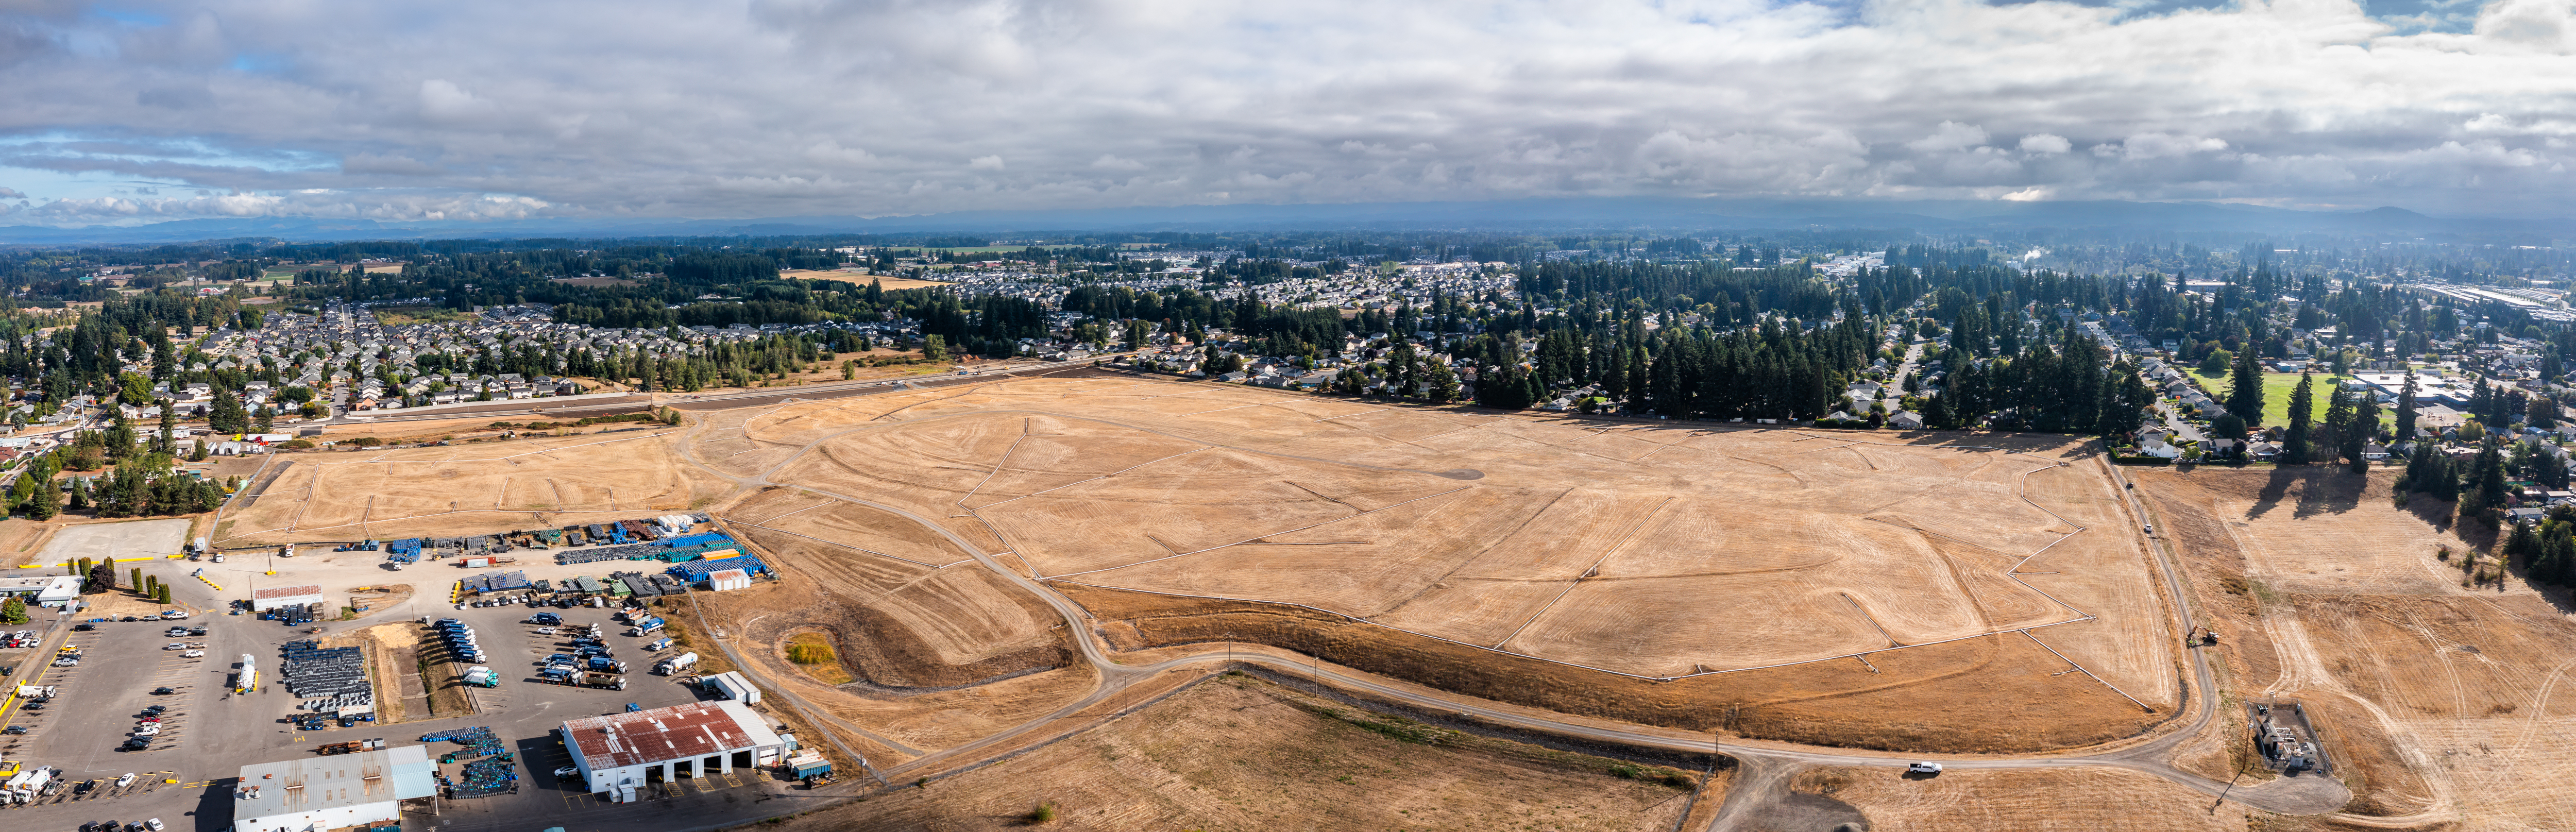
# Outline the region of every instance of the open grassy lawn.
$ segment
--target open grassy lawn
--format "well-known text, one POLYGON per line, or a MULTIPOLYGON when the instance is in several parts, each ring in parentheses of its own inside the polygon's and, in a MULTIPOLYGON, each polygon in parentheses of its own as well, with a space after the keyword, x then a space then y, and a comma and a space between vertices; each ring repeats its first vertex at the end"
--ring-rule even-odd
MULTIPOLYGON (((2301 375, 2266 371, 2263 376, 2264 388, 2264 418, 2261 426, 2281 426, 2288 424, 2288 407, 2301 375)), ((2312 392, 2314 400, 2309 418, 2313 422, 2323 417, 2328 393, 2345 377, 2318 373, 2312 392)), ((2195 369, 2191 373, 2213 397, 2224 402, 2233 386, 2227 373, 2207 374, 2195 369)))
MULTIPOLYGON (((2266 371, 2263 376, 2264 388, 2264 421, 2257 427, 2279 427, 2287 424, 2289 403, 2301 377, 2297 374, 2266 371)), ((2314 376, 2312 412, 2308 415, 2312 424, 2322 420, 2326 409, 2328 395, 2335 385, 2351 377, 2320 373, 2314 376)), ((2205 374, 2196 369, 2189 371, 2212 396, 2223 403, 2232 387, 2228 374, 2205 374)), ((2384 427, 2393 424, 2394 414, 2383 407, 2380 420, 2384 427)))

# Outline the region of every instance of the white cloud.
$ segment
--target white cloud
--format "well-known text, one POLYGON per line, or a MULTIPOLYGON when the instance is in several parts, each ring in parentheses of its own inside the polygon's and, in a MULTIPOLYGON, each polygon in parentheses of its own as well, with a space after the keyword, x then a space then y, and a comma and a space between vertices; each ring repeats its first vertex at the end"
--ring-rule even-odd
POLYGON ((62 216, 177 216, 176 211, 422 216, 513 210, 589 215, 780 216, 1261 201, 1326 202, 1632 195, 2249 199, 2557 215, 2573 212, 2576 30, 2569 0, 2480 0, 2469 31, 2415 32, 2370 16, 2356 0, 2284 0, 2155 14, 2116 3, 1861 0, 1855 4, 1629 0, 1426 0, 1416 3, 1097 0, 753 0, 749 2, 416 0, 337 6, 247 0, 165 0, 158 26, 0 4, 0 85, 25 92, 0 109, 0 136, 47 138, 0 146, 0 165, 42 172, 11 180, 62 216), (83 177, 244 196, 171 199, 54 185, 83 177), (485 193, 516 194, 543 204, 488 207, 485 193))
POLYGON ((1943 120, 1929 135, 1906 144, 1907 147, 1921 153, 1953 152, 1985 144, 1988 138, 1987 132, 1980 127, 1943 120))
POLYGON ((2052 134, 2041 133, 2024 136, 2017 145, 2024 152, 2038 154, 2063 154, 2071 151, 2071 142, 2064 137, 2052 134))
POLYGON ((2143 160, 2176 157, 2198 152, 2213 152, 2227 149, 2228 143, 2222 139, 2172 135, 2158 132, 2133 135, 2124 140, 2117 149, 2119 157, 2132 160, 2143 160))

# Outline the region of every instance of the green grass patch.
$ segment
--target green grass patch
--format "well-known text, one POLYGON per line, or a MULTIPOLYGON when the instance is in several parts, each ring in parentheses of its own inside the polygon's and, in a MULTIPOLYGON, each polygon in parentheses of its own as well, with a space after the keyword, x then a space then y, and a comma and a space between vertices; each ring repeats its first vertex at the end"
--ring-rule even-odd
MULTIPOLYGON (((2263 374, 2264 396, 2264 419, 2259 427, 2285 427, 2289 420, 2289 404, 2301 378, 2301 374, 2267 371, 2263 374)), ((2313 376, 2311 424, 2321 422, 2326 410, 2328 397, 2335 386, 2352 377, 2320 373, 2313 376)), ((2227 373, 2212 375, 2194 369, 2189 372, 2213 398, 2224 403, 2233 386, 2227 373)), ((2382 407, 2380 423, 2385 427, 2393 424, 2393 409, 2382 407)))

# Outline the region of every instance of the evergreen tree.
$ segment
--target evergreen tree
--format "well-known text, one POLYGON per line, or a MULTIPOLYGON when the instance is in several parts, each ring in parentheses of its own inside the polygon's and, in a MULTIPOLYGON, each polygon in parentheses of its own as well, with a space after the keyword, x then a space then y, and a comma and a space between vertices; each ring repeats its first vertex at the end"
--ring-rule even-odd
POLYGON ((1428 375, 1429 388, 1428 397, 1431 402, 1443 404, 1454 401, 1461 395, 1462 389, 1457 375, 1446 362, 1435 361, 1431 365, 1428 375))
POLYGON ((2304 373, 2289 402, 2279 462, 2289 465, 2304 465, 2310 461, 2311 412, 2313 408, 2312 375, 2304 373))
POLYGON ((2481 448, 2470 464, 2460 510, 2463 517, 2473 518, 2492 529, 2505 504, 2507 490, 2503 458, 2498 444, 2492 437, 2481 443, 2481 448))
POLYGON ((2237 357, 2231 379, 2231 388, 2225 406, 2226 410, 2242 419, 2249 427, 2262 425, 2264 401, 2262 370, 2256 350, 2248 349, 2237 357))
POLYGON ((11 594, 4 599, 0 599, 0 624, 14 625, 27 623, 30 619, 26 611, 26 606, 23 598, 16 594, 11 594))
MULTIPOLYGON (((217 388, 208 418, 209 430, 221 434, 231 434, 247 431, 248 421, 238 394, 232 390, 217 388)), ((162 452, 169 452, 166 447, 162 452)))
POLYGON ((2502 549, 2502 553, 2508 558, 2519 560, 2527 565, 2533 564, 2540 553, 2541 539, 2531 524, 2516 522, 2502 549))
POLYGON ((167 606, 172 604, 171 589, 169 585, 165 584, 157 585, 154 595, 157 603, 167 606))
MULTIPOLYGON (((39 521, 48 520, 58 515, 60 511, 59 494, 49 478, 40 480, 27 499, 20 502, 20 508, 28 518, 39 521)), ((23 479, 32 479, 42 471, 32 471, 23 479)))
POLYGON ((2354 411, 2344 448, 2344 456, 2355 474, 2366 474, 2369 468, 2369 461, 2366 456, 2368 447, 2376 437, 2379 416, 2377 403, 2370 394, 2364 392, 2353 395, 2354 411))
POLYGON ((1926 426, 1933 429, 1952 430, 1959 429, 1948 403, 1948 397, 1943 395, 1932 395, 1927 397, 1922 416, 1926 426))
POLYGON ((2414 436, 2417 417, 2415 400, 2418 389, 2416 378, 2410 368, 2405 378, 2404 384, 2396 402, 2395 429, 2398 440, 2405 441, 2414 436))

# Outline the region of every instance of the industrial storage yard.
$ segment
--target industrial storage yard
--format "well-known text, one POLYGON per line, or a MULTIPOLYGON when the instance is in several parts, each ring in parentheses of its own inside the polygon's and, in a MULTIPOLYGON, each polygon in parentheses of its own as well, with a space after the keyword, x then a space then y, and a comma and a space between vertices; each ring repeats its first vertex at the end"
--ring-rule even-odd
MULTIPOLYGON (((1741 828, 2313 828, 2327 823, 2543 830, 2576 809, 2550 792, 2510 787, 2559 769, 2562 615, 2530 590, 2467 589, 2437 551, 2477 547, 2344 474, 2113 468, 2087 443, 2053 436, 1821 431, 1752 424, 1659 424, 1369 404, 1247 388, 1080 373, 689 413, 680 427, 279 457, 214 519, 73 527, 31 560, 36 570, 115 545, 175 591, 172 622, 38 618, 42 643, 0 659, 52 694, 11 698, 0 756, 51 777, 147 774, 126 787, 31 794, 29 820, 150 812, 168 821, 295 762, 340 758, 419 773, 381 794, 409 826, 499 831, 543 812, 572 828, 703 828, 804 811, 797 828, 1001 828, 1055 805, 1066 827, 1741 828), (554 729, 625 730, 719 719, 726 741, 663 761, 559 742, 554 729), (138 751, 116 751, 125 713, 153 703, 163 727, 138 751), (201 658, 160 649, 169 623, 203 628, 201 658), (2268 735, 2304 762, 2285 771, 2255 745, 2268 735), (1334 795, 1361 783, 1400 799, 1358 805, 1334 795), (1924 758, 1948 766, 1938 777, 1902 773, 1924 758), (67 645, 85 662, 37 668, 67 645)), ((287 813, 264 792, 235 809, 287 813)))

